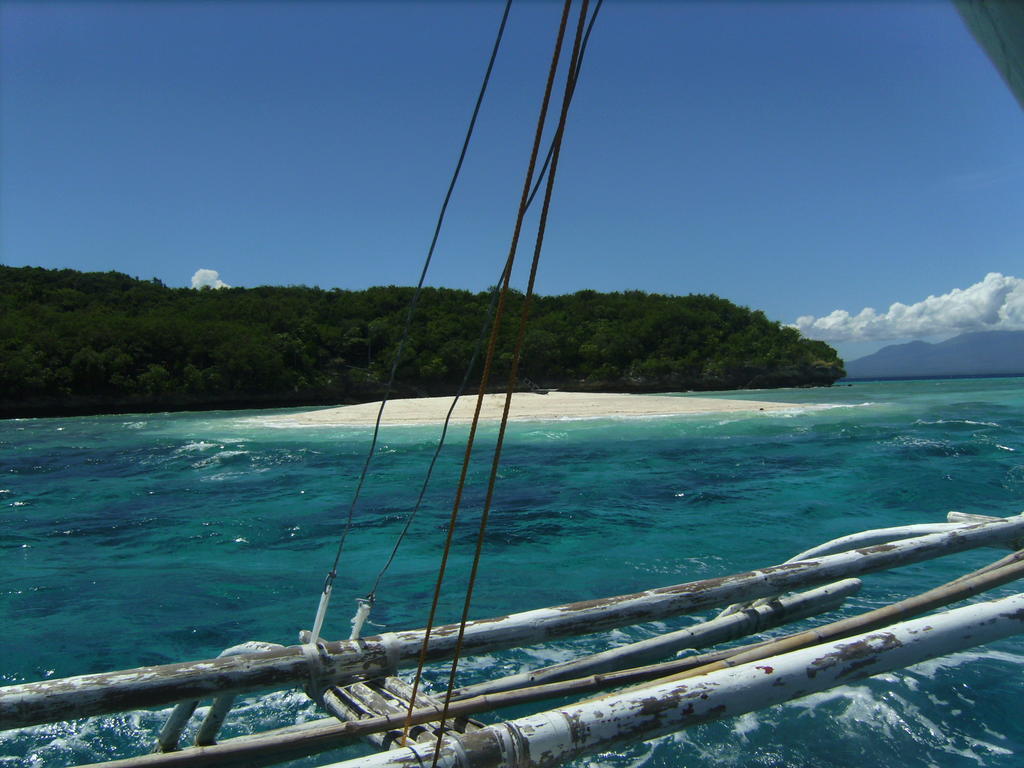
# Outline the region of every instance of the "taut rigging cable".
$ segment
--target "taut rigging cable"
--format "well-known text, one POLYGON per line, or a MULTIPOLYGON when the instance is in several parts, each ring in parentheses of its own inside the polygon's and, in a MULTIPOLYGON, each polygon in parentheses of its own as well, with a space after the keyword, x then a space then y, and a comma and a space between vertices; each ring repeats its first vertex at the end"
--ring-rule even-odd
MULTIPOLYGON (((583 60, 592 30, 598 14, 605 0, 597 0, 581 44, 578 57, 574 65, 571 69, 571 80, 570 101, 575 90, 583 60)), ((552 159, 554 148, 554 137, 549 147, 536 182, 527 201, 527 209, 531 205, 544 179, 552 159)))
MULTIPOLYGON (((436 612, 462 496, 483 400, 489 378, 509 288, 510 279, 526 209, 531 198, 530 191, 555 76, 561 52, 571 0, 565 1, 541 108, 511 245, 503 276, 496 314, 491 330, 491 335, 464 457, 462 469, 453 506, 447 537, 438 572, 430 614, 421 648, 419 663, 414 683, 410 710, 414 705, 436 612)), ((567 75, 561 115, 553 144, 554 149, 552 170, 545 198, 530 277, 529 292, 523 310, 499 437, 478 544, 464 610, 463 624, 471 602, 472 586, 478 567, 487 514, 493 494, 493 487, 500 455, 500 447, 507 424, 511 395, 515 388, 518 364, 524 336, 524 324, 529 311, 529 300, 534 286, 554 174, 568 106, 578 64, 587 5, 584 0, 574 42, 572 59, 567 75)), ((456 673, 457 657, 453 662, 452 677, 456 673)))
MULTIPOLYGON (((463 378, 450 406, 443 423, 440 438, 430 462, 416 502, 407 519, 385 564, 380 571, 365 599, 372 604, 382 579, 393 562, 421 506, 435 466, 445 442, 452 415, 457 404, 465 391, 472 371, 475 367, 496 307, 497 299, 505 278, 504 269, 492 292, 491 300, 463 378)), ((571 88, 574 93, 592 29, 604 0, 597 0, 585 33, 575 65, 571 70, 572 84, 571 88)), ((554 138, 553 138, 540 172, 526 203, 527 210, 530 207, 547 173, 554 150, 554 138)))
POLYGON ((353 515, 374 454, 384 408, 392 390, 398 365, 402 357, 409 334, 412 320, 436 246, 447 208, 462 167, 503 36, 512 0, 507 0, 489 61, 466 133, 462 148, 437 220, 431 243, 412 299, 408 309, 400 342, 391 367, 383 398, 377 414, 371 442, 358 482, 348 509, 346 524, 340 537, 332 566, 326 577, 309 642, 313 646, 317 643, 326 613, 346 538, 352 526, 353 515))
POLYGON ((518 370, 543 242, 568 111, 574 90, 589 0, 582 0, 558 123, 552 143, 551 161, 546 184, 527 289, 522 307, 510 369, 503 412, 493 458, 484 505, 481 515, 473 562, 468 582, 458 635, 452 659, 449 679, 440 720, 438 724, 432 767, 436 768, 455 683, 467 624, 498 472, 505 433, 507 428, 512 396, 517 387, 518 370))
POLYGON ((445 544, 440 562, 431 606, 421 648, 402 740, 406 740, 425 661, 434 622, 457 520, 483 399, 489 376, 509 283, 525 211, 525 205, 533 177, 541 138, 569 11, 571 0, 565 0, 563 11, 535 134, 521 200, 508 256, 506 262, 495 319, 492 325, 487 354, 477 395, 477 399, 464 454, 463 463, 450 518, 445 544))

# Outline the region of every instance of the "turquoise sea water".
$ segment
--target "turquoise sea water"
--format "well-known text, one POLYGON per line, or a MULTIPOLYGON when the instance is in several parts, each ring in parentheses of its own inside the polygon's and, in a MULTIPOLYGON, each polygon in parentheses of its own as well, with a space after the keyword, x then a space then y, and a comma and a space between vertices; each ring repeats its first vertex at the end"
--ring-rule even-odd
MULTIPOLYGON (((511 427, 472 614, 481 617, 732 573, 778 562, 821 541, 866 528, 943 520, 948 509, 1004 516, 1024 511, 1024 378, 867 383, 821 389, 726 394, 793 403, 786 412, 645 419, 535 422, 511 427)), ((0 421, 0 599, 2 684, 215 656, 223 648, 251 639, 291 644, 300 628, 309 628, 371 433, 367 429, 283 426, 278 412, 191 413, 0 421)), ((761 712, 581 760, 579 766, 1016 766, 1024 764, 1024 724, 1017 715, 1024 673, 1024 638, 1016 638, 761 712)), ((325 636, 347 635, 354 598, 367 592, 415 497, 439 430, 431 427, 386 427, 348 541, 325 636)), ((423 625, 461 456, 458 427, 442 458, 424 508, 382 586, 368 633, 423 625)), ((97 718, 0 734, 0 766, 62 766, 146 752, 167 711, 97 718)), ((939 584, 1000 555, 981 550, 869 577, 845 612, 858 612, 939 584)), ((607 646, 607 635, 465 660, 459 682, 467 683, 607 646)), ((456 621, 489 462, 473 466, 440 621, 456 621)), ((233 735, 320 716, 300 692, 245 698, 225 730, 233 735)), ((687 619, 611 633, 613 644, 691 622, 687 619)), ((318 761, 364 754, 356 745, 318 761)), ((493 443, 495 428, 487 427, 481 446, 493 443)), ((429 677, 438 686, 446 672, 436 668, 429 677)))

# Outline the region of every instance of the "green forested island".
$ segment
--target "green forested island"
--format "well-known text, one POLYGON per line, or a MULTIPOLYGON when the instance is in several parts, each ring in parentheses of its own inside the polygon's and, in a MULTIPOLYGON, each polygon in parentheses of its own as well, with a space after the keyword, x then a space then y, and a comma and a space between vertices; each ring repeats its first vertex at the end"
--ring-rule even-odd
MULTIPOLYGON (((380 398, 400 339, 413 289, 393 286, 354 291, 296 286, 210 289, 169 288, 157 280, 143 281, 117 272, 99 273, 0 266, 0 417, 104 412, 354 403, 380 398)), ((582 290, 576 294, 534 298, 519 375, 542 387, 584 391, 653 392, 831 384, 845 373, 833 348, 714 295, 668 296, 641 292, 603 293, 582 290)), ((490 304, 490 294, 428 287, 423 291, 397 375, 395 396, 452 394, 460 384, 490 304)), ((496 361, 495 389, 504 387, 523 295, 512 295, 496 361)))

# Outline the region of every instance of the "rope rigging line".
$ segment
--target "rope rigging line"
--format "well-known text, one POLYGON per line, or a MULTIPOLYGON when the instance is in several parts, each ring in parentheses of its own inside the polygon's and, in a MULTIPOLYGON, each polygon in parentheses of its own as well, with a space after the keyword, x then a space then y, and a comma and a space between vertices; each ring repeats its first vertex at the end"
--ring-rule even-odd
POLYGON ((477 399, 464 454, 462 467, 450 518, 445 544, 438 570, 432 602, 420 652, 410 703, 402 738, 402 744, 406 741, 417 694, 422 678, 422 674, 450 552, 483 401, 489 379, 507 296, 518 243, 526 210, 526 203, 534 174, 548 108, 567 23, 571 0, 565 0, 564 6, 537 124, 535 135, 512 238, 503 276, 502 284, 477 395, 477 399))
POLYGON ((437 445, 431 459, 415 505, 407 517, 405 524, 396 541, 388 559, 378 574, 366 599, 374 602, 376 593, 383 578, 393 562, 421 506, 430 482, 436 463, 443 448, 454 410, 468 385, 471 374, 475 367, 494 314, 502 280, 501 279, 492 292, 491 300, 479 333, 476 344, 460 385, 447 412, 437 445))
POLYGON ((484 505, 482 510, 473 561, 468 582, 442 713, 437 728, 437 737, 432 765, 436 767, 455 684, 462 648, 485 538, 511 405, 512 396, 517 387, 518 370, 543 243, 567 116, 574 90, 589 0, 582 0, 557 128, 552 143, 552 156, 542 205, 528 284, 521 312, 508 380, 502 417, 496 442, 484 505))
POLYGON ((507 0, 486 70, 467 129, 459 157, 438 216, 430 246, 415 290, 408 309, 399 345, 392 363, 384 394, 376 418, 371 442, 348 510, 346 524, 340 537, 332 566, 326 577, 309 642, 315 646, 322 628, 345 542, 352 526, 354 513, 374 455, 384 409, 393 388, 398 365, 402 358, 409 335, 414 314, 439 237, 449 203, 461 171, 504 33, 512 1, 507 0))
MULTIPOLYGON (((452 416, 459 401, 464 394, 472 371, 475 367, 493 317, 501 285, 504 281, 504 270, 492 291, 491 300, 464 376, 444 420, 439 440, 426 472, 417 500, 409 514, 404 525, 388 558, 375 580, 365 599, 373 603, 381 582, 397 555, 398 550, 406 537, 421 507, 437 461, 444 445, 452 416)), ((591 33, 604 0, 597 0, 580 47, 579 56, 572 70, 572 94, 574 92, 591 33)), ((545 159, 526 204, 526 209, 530 208, 545 178, 552 159, 554 148, 554 139, 549 145, 545 159)))
MULTIPOLYGON (((570 95, 570 100, 574 93, 579 73, 593 27, 604 0, 597 0, 580 47, 579 56, 574 66, 570 69, 572 81, 570 95)), ((539 174, 527 202, 527 208, 531 205, 543 182, 551 161, 554 150, 554 137, 550 144, 539 174)))

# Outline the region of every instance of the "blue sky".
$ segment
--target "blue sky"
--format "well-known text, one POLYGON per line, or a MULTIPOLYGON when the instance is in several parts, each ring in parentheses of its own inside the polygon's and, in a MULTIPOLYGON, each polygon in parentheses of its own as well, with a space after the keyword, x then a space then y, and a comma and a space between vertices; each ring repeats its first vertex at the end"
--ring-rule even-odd
MULTIPOLYGON (((905 322, 853 327, 834 312, 874 308, 884 321, 897 301, 917 311, 912 336, 937 339, 973 326, 948 318, 977 304, 1001 328, 1024 319, 1024 114, 949 2, 608 2, 597 22, 569 120, 538 283, 541 294, 584 289, 714 293, 831 340, 849 359, 909 335, 905 322), (1018 308, 992 315, 994 301, 1018 308)), ((416 282, 503 8, 499 2, 68 2, 0 2, 0 261, 5 264, 122 272, 185 287, 198 269, 214 270, 231 286, 302 284, 347 288, 416 282)), ((495 281, 508 244, 561 4, 514 2, 502 51, 428 283, 480 291, 495 281)))

